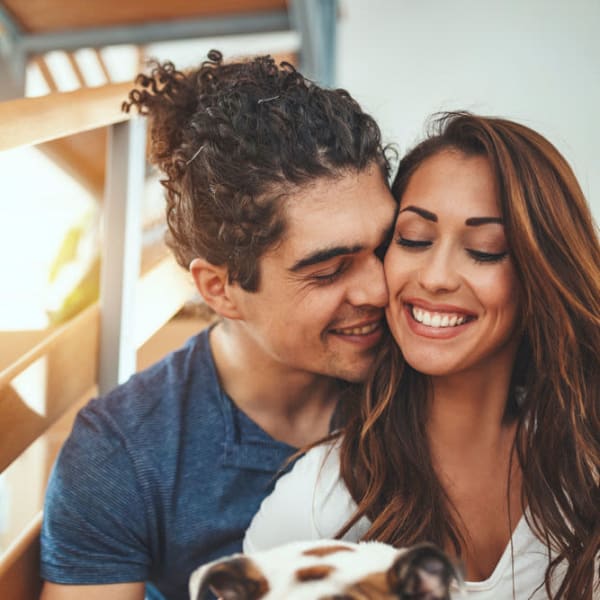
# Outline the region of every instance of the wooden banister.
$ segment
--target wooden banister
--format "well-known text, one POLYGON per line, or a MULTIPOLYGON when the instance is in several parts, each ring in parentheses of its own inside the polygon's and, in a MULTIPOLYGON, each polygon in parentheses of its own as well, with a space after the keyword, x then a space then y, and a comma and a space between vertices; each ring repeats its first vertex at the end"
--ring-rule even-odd
POLYGON ((0 471, 4 470, 14 460, 40 435, 50 426, 88 389, 93 386, 97 378, 97 354, 99 323, 99 311, 97 305, 93 305, 72 320, 51 333, 24 356, 0 375, 0 420, 3 430, 0 440, 0 471), (11 384, 9 380, 26 369, 34 362, 43 357, 47 360, 45 394, 45 408, 39 413, 30 409, 11 384))
MULTIPOLYGON (((135 370, 135 350, 160 330, 192 295, 193 288, 187 276, 170 255, 156 260, 139 277, 140 269, 135 260, 126 260, 132 240, 141 242, 141 199, 144 177, 144 137, 140 135, 144 123, 121 111, 121 105, 134 84, 122 83, 0 103, 0 151, 47 142, 60 143, 64 137, 109 126, 106 180, 103 206, 104 218, 103 250, 121 248, 111 257, 102 251, 103 272, 122 264, 128 264, 116 278, 101 277, 101 299, 63 325, 20 341, 18 351, 4 353, 0 373, 0 473, 19 488, 23 473, 29 473, 30 458, 36 459, 39 451, 62 444, 79 408, 86 402, 91 390, 96 395, 99 391, 104 354, 119 354, 122 350, 103 334, 103 325, 121 320, 134 325, 123 337, 133 349, 134 364, 128 374, 135 370), (45 367, 45 378, 39 406, 33 404, 22 384, 37 371, 38 364, 45 367), (112 311, 110 301, 130 286, 134 287, 137 310, 128 305, 112 311), (127 208, 121 215, 116 209, 127 208)), ((15 517, 5 543, 19 536, 0 556, 0 599, 37 600, 41 587, 39 572, 39 534, 41 522, 40 503, 36 500, 33 510, 21 510, 15 517)), ((46 482, 40 479, 35 498, 41 500, 46 482)), ((24 493, 21 489, 15 498, 19 503, 24 493)))
POLYGON ((18 600, 38 598, 40 593, 42 584, 38 569, 40 549, 39 540, 42 518, 41 511, 8 550, 0 563, 0 598, 14 600, 18 600))
POLYGON ((128 82, 92 88, 84 88, 71 92, 58 93, 40 97, 26 98, 0 103, 0 151, 24 146, 37 144, 69 135, 113 124, 127 120, 129 115, 121 111, 121 105, 133 87, 132 83, 128 82))
MULTIPOLYGON (((72 331, 82 327, 88 326, 91 320, 97 318, 98 310, 97 304, 95 304, 78 315, 72 320, 56 328, 49 330, 47 334, 42 339, 26 352, 18 359, 0 372, 0 390, 7 385, 16 377, 37 360, 47 355, 55 345, 60 345, 62 339, 72 331)), ((0 397, 0 408, 1 406, 1 395, 0 397)))
MULTIPOLYGON (((80 398, 82 394, 97 382, 98 335, 99 331, 99 305, 95 303, 70 321, 51 331, 39 342, 10 366, 0 372, 0 422, 3 430, 0 439, 0 472, 80 398), (45 405, 44 414, 39 414, 29 408, 10 383, 37 360, 44 357, 48 360, 45 405)), ((140 279, 137 286, 140 310, 136 313, 135 334, 135 344, 138 349, 175 314, 192 293, 192 287, 185 274, 171 256, 167 256, 151 267, 140 279)))

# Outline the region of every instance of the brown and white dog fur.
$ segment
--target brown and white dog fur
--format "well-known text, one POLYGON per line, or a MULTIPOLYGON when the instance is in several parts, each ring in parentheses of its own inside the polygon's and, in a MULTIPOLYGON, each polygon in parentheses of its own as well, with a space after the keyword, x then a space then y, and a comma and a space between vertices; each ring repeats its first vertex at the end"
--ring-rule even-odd
POLYGON ((189 586, 191 600, 206 600, 210 591, 223 600, 435 600, 450 599, 450 587, 458 589, 459 575, 445 554, 431 544, 423 544, 407 549, 397 549, 379 542, 350 543, 334 540, 297 542, 249 555, 236 554, 204 565, 192 573, 189 586))

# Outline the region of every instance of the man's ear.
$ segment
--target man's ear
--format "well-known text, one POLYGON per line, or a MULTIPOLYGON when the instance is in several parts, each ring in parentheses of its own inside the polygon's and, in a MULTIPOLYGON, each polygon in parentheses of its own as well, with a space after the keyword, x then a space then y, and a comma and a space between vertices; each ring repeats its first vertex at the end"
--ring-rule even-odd
POLYGON ((228 280, 228 272, 226 266, 218 266, 213 264, 202 258, 196 258, 191 261, 189 269, 195 283, 197 289, 207 304, 218 314, 223 317, 233 319, 237 319, 241 318, 235 302, 230 293, 231 287, 228 280))

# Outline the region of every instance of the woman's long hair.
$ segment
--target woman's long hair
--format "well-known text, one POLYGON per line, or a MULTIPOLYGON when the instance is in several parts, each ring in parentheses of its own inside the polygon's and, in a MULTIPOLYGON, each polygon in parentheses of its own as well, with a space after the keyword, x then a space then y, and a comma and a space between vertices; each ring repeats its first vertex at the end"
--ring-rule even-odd
MULTIPOLYGON (((577 180, 565 159, 544 137, 524 126, 504 119, 480 117, 465 113, 449 113, 436 120, 433 133, 402 160, 391 191, 400 200, 412 174, 428 158, 446 149, 488 158, 495 176, 508 245, 520 283, 522 338, 515 365, 506 411, 508 418, 517 418, 516 453, 523 473, 522 500, 531 527, 552 552, 552 558, 545 575, 545 589, 551 598, 551 575, 559 562, 566 560, 567 573, 554 595, 554 599, 591 599, 595 570, 595 559, 600 547, 600 416, 600 248, 597 229, 577 180), (515 401, 515 387, 526 390, 519 402, 515 401)), ((455 512, 433 466, 425 430, 429 389, 427 377, 411 368, 389 334, 377 358, 362 401, 353 409, 341 449, 341 474, 359 508, 344 530, 366 515, 373 524, 365 537, 403 546, 427 539, 446 547, 450 543, 459 555, 463 539, 455 512)))

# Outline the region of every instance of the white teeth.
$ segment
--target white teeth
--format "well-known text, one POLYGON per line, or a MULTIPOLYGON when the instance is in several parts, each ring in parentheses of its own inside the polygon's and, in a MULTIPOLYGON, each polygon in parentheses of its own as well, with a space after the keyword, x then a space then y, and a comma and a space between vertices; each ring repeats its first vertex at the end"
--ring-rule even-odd
POLYGON ((432 312, 413 306, 411 309, 412 317, 418 322, 427 326, 439 328, 452 327, 460 325, 467 321, 467 317, 463 315, 432 312))
POLYGON ((371 324, 360 327, 340 329, 332 330, 336 333, 344 335, 366 335, 371 333, 377 329, 379 325, 379 321, 371 324))

